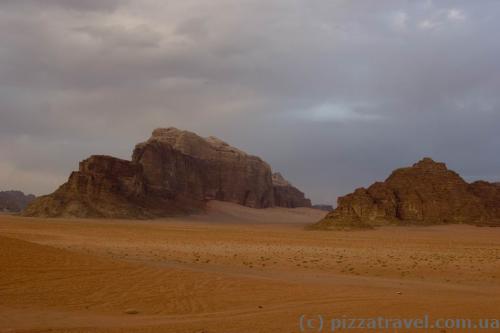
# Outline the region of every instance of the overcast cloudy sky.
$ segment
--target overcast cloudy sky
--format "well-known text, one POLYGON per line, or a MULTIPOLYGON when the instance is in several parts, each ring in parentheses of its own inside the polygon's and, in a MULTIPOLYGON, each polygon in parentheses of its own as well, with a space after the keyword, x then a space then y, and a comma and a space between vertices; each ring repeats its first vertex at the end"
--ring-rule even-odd
POLYGON ((466 1, 200 0, 0 0, 0 189, 17 189, 38 194, 49 193, 64 181, 80 160, 92 154, 108 154, 128 159, 135 143, 145 140, 154 128, 173 126, 194 131, 204 136, 215 135, 235 146, 262 157, 318 203, 333 203, 337 196, 385 178, 393 168, 411 164, 425 155, 444 162, 468 179, 500 180, 500 1, 466 1))

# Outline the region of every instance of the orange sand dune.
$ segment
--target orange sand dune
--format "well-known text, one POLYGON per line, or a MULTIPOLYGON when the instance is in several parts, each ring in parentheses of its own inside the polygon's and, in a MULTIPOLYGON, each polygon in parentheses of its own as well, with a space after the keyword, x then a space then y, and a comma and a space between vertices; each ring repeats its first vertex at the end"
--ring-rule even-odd
POLYGON ((234 205, 214 202, 210 204, 207 215, 149 221, 34 219, 0 215, 0 332, 141 332, 300 332, 299 319, 302 315, 331 317, 420 316, 427 312, 431 317, 500 318, 500 229, 465 226, 416 227, 394 227, 362 232, 334 232, 304 231, 303 226, 318 219, 324 212, 308 209, 277 209, 255 210, 234 205))

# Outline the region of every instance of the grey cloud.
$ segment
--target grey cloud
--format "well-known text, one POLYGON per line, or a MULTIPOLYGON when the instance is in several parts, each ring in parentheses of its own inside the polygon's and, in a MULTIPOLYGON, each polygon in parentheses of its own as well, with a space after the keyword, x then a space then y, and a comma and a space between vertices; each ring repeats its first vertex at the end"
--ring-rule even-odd
POLYGON ((13 8, 22 9, 36 8, 37 10, 54 9, 52 8, 78 11, 104 11, 108 12, 116 9, 119 5, 127 3, 125 0, 84 0, 86 1, 78 0, 1 0, 0 5, 8 10, 13 8))
POLYGON ((29 192, 43 193, 51 191, 76 167, 77 161, 93 153, 106 153, 128 158, 135 143, 145 139, 154 127, 175 126, 192 130, 204 135, 215 135, 251 153, 260 155, 318 202, 333 203, 337 196, 386 177, 390 170, 429 155, 446 162, 469 179, 500 179, 499 141, 500 101, 497 91, 500 84, 500 45, 492 32, 499 30, 500 4, 494 1, 433 1, 419 2, 383 1, 272 1, 186 0, 181 2, 145 1, 1 1, 0 6, 0 150, 3 158, 0 170, 0 187, 18 187, 29 192))

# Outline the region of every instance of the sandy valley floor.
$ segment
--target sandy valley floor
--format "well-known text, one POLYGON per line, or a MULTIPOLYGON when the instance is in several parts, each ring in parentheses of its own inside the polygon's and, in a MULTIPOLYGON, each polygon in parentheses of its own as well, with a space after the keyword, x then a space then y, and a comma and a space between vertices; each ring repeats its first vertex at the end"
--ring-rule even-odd
MULTIPOLYGON (((304 314, 306 318, 371 317, 418 317, 428 313, 431 317, 500 318, 500 228, 481 228, 469 226, 389 227, 371 231, 343 232, 305 231, 304 226, 321 218, 325 212, 309 209, 279 209, 255 210, 224 203, 213 202, 207 215, 151 221, 33 219, 0 215, 0 332, 300 332, 299 318, 304 314)), ((306 332, 319 331, 305 327, 306 332)), ((332 332, 327 326, 322 332, 332 332)))

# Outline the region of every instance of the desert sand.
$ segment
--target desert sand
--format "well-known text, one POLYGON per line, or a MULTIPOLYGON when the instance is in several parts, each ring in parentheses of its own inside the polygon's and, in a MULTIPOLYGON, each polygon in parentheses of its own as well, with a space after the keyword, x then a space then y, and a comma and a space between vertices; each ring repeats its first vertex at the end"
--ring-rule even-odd
MULTIPOLYGON (((372 317, 418 317, 428 313, 432 318, 500 318, 500 228, 455 225, 424 227, 386 227, 364 231, 307 231, 303 228, 324 216, 325 212, 308 208, 289 209, 285 208, 253 209, 229 203, 210 202, 207 214, 149 221, 124 220, 46 219, 0 215, 0 332, 300 332, 299 319, 304 314, 307 318, 372 317)), ((429 331, 443 332, 447 330, 435 329, 429 331)))

